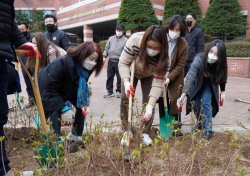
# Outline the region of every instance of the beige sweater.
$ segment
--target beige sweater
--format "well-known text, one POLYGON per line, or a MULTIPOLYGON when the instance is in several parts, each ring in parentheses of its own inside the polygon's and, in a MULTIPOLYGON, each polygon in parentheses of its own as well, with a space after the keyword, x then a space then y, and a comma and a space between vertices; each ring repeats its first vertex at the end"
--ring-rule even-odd
POLYGON ((59 54, 57 58, 56 53, 56 52, 54 48, 53 48, 50 44, 48 50, 48 55, 49 63, 50 63, 59 57, 62 56, 66 55, 67 53, 65 50, 58 46, 56 46, 59 51, 59 54))
POLYGON ((166 76, 160 78, 160 77, 156 72, 156 67, 158 62, 158 58, 150 58, 149 64, 150 62, 149 69, 147 70, 143 70, 142 64, 138 55, 139 55, 141 41, 144 34, 144 32, 137 32, 132 35, 128 40, 120 57, 119 64, 119 71, 121 78, 121 79, 126 78, 130 78, 130 66, 132 63, 134 59, 135 61, 135 77, 141 79, 139 78, 143 78, 148 77, 153 75, 154 76, 153 81, 151 86, 151 90, 149 96, 152 96, 156 98, 159 98, 163 89, 164 84, 166 80, 166 76))

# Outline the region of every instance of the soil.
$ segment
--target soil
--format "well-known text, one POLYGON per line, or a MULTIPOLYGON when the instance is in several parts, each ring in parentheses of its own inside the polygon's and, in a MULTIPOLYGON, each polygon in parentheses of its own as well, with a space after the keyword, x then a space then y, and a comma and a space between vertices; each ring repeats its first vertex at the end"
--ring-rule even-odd
POLYGON ((34 158, 33 145, 34 141, 43 141, 39 132, 32 128, 19 128, 17 129, 6 129, 6 146, 12 169, 17 172, 31 170, 35 171, 37 175, 103 175, 107 176, 122 175, 201 175, 250 175, 250 147, 249 134, 238 134, 230 132, 219 133, 215 133, 211 140, 208 141, 201 138, 201 133, 184 135, 183 137, 172 137, 166 141, 162 140, 156 133, 157 130, 153 130, 151 137, 155 138, 153 146, 149 147, 143 145, 139 135, 135 134, 131 142, 130 152, 131 162, 124 162, 123 157, 125 153, 124 149, 120 145, 121 133, 102 133, 97 129, 92 132, 93 138, 89 137, 85 137, 85 148, 79 148, 79 152, 71 153, 67 150, 71 144, 65 143, 64 158, 58 167, 46 169, 41 167, 34 158))

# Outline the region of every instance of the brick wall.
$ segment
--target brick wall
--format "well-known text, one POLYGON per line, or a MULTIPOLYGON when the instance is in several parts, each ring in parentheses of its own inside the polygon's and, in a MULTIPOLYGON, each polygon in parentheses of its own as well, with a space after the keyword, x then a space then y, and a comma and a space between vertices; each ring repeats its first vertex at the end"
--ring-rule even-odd
POLYGON ((228 57, 227 61, 228 65, 228 76, 239 77, 241 77, 250 78, 250 57, 248 58, 242 58, 232 57, 228 57))

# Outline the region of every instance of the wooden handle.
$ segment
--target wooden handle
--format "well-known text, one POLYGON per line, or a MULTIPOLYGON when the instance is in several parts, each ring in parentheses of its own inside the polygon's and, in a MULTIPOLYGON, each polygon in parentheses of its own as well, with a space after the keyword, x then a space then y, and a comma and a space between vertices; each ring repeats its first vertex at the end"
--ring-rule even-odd
POLYGON ((31 83, 35 98, 41 122, 43 131, 47 133, 48 131, 46 120, 42 103, 41 99, 40 92, 38 85, 38 77, 37 79, 38 69, 39 61, 38 52, 36 52, 36 63, 35 68, 34 79, 33 81, 32 77, 26 67, 22 61, 21 56, 22 55, 27 53, 30 51, 24 50, 16 50, 16 53, 18 57, 19 63, 20 61, 21 66, 24 70, 28 77, 31 83))
POLYGON ((167 107, 167 98, 166 95, 167 97, 166 90, 166 86, 164 84, 163 91, 163 97, 164 107, 167 107))

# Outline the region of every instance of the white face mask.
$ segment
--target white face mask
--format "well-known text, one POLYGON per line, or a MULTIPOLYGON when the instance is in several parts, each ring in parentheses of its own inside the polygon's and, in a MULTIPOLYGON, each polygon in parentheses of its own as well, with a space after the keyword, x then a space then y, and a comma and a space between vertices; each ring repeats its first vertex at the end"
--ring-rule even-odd
POLYGON ((215 63, 216 61, 217 63, 218 57, 217 56, 211 53, 209 53, 208 56, 207 62, 211 64, 215 63))
POLYGON ((148 55, 152 57, 158 55, 160 52, 161 51, 150 49, 151 48, 146 48, 146 51, 148 55))
POLYGON ((91 60, 88 58, 87 58, 83 61, 82 66, 88 70, 92 70, 97 63, 96 62, 91 60))
POLYGON ((168 32, 170 38, 173 40, 174 40, 180 37, 180 31, 176 32, 171 30, 169 30, 169 34, 168 32))
POLYGON ((116 30, 116 35, 119 37, 123 35, 123 32, 117 31, 116 30))

